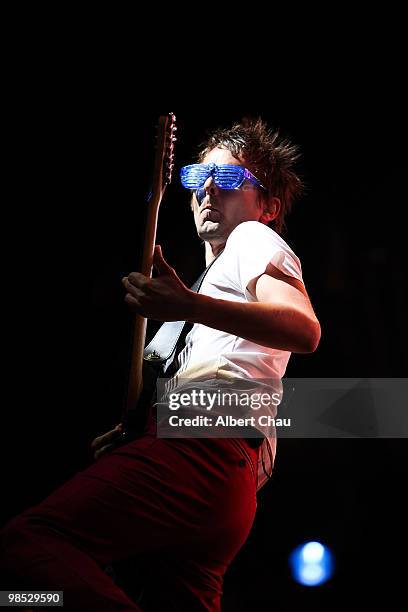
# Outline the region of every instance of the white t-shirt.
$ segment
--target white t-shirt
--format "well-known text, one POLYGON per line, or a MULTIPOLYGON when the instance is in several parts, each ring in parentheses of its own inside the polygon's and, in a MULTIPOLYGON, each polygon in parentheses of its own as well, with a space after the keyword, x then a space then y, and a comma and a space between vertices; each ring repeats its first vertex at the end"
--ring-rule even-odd
MULTIPOLYGON (((171 392, 185 388, 185 381, 231 380, 232 378, 269 380, 271 389, 282 395, 282 385, 281 380, 285 373, 291 352, 263 346, 229 333, 196 323, 187 335, 185 346, 178 356, 178 369, 166 386, 166 391, 171 392)), ((288 245, 273 229, 257 221, 247 221, 238 225, 229 235, 224 250, 211 267, 204 279, 199 293, 219 299, 241 302, 256 302, 257 298, 248 291, 247 287, 250 281, 264 273, 269 262, 282 272, 303 282, 301 264, 299 259, 288 245)), ((266 483, 267 477, 262 466, 262 456, 267 470, 270 474, 276 454, 276 432, 274 426, 263 430, 265 439, 261 446, 258 463, 258 490, 266 483), (272 463, 267 451, 266 444, 268 444, 272 455, 272 463)), ((276 409, 272 415, 276 415, 276 409)))

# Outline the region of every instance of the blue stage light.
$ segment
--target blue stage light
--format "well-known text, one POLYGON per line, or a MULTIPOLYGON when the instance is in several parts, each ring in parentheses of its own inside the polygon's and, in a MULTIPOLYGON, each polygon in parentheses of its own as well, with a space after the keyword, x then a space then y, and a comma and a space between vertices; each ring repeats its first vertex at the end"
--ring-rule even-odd
POLYGON ((290 555, 290 564, 293 578, 299 583, 306 586, 318 586, 324 583, 332 576, 333 570, 333 556, 330 550, 319 542, 313 541, 304 544, 296 548, 290 555))

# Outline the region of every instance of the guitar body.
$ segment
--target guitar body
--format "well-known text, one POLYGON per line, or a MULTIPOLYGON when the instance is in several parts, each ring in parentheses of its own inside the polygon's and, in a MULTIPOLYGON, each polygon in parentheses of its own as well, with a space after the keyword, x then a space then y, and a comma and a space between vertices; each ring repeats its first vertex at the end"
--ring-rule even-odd
POLYGON ((163 373, 163 366, 153 366, 145 361, 143 361, 142 376, 143 382, 137 402, 132 410, 126 414, 126 418, 122 418, 124 429, 118 442, 122 444, 141 436, 145 430, 149 415, 150 407, 154 403, 156 396, 156 386, 157 380, 163 373))

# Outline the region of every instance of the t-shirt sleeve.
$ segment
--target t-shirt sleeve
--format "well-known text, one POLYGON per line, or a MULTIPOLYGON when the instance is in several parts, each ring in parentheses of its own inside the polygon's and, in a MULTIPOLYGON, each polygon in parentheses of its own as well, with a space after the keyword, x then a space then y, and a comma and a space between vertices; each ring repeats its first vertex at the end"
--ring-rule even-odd
POLYGON ((233 285, 244 294, 248 301, 255 301, 255 297, 248 291, 247 286, 251 280, 258 277, 264 273, 268 264, 272 263, 282 272, 303 282, 301 264, 299 259, 283 239, 269 227, 257 221, 247 221, 237 226, 229 236, 225 249, 227 257, 229 277, 233 285))

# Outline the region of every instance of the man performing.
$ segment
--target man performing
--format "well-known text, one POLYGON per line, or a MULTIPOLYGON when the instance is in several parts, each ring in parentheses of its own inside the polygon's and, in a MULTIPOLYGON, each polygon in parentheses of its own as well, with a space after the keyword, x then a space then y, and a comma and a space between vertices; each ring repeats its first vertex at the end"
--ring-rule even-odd
MULTIPOLYGON (((144 435, 113 450, 110 445, 120 431, 121 426, 94 440, 97 461, 49 495, 44 501, 11 520, 1 533, 1 569, 10 581, 1 588, 64 591, 64 608, 100 612, 141 610, 104 571, 104 566, 138 555, 148 557, 156 587, 153 596, 155 611, 220 611, 224 573, 250 534, 256 510, 256 493, 271 474, 276 451, 276 438, 271 431, 259 431, 257 437, 158 438, 154 405, 144 435)), ((260 120, 247 120, 212 133, 201 149, 197 163, 182 168, 182 185, 191 191, 191 206, 198 235, 204 243, 206 264, 213 262, 198 293, 187 288, 156 246, 154 262, 158 274, 154 279, 134 272, 123 280, 130 309, 150 319, 165 321, 185 320, 193 324, 175 364, 177 369, 165 388, 173 393, 190 382, 210 385, 219 382, 242 381, 251 385, 254 380, 282 380, 291 353, 315 352, 320 340, 320 327, 303 282, 300 261, 281 236, 285 219, 303 186, 293 167, 298 157, 297 148, 260 120)))

